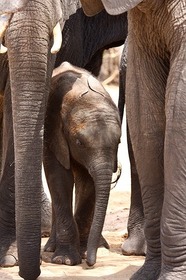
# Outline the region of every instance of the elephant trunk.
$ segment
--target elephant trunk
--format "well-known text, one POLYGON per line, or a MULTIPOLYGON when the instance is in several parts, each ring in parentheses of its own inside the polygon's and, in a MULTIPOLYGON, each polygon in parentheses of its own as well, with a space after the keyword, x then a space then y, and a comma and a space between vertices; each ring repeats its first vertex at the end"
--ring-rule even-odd
POLYGON ((103 228, 107 207, 109 198, 111 182, 112 178, 112 172, 113 168, 112 164, 111 164, 108 159, 107 164, 97 164, 96 169, 100 169, 96 171, 91 171, 90 173, 93 178, 95 186, 95 191, 96 195, 95 200, 95 206, 93 220, 90 231, 88 240, 87 249, 87 264, 90 266, 94 265, 96 261, 96 257, 97 249, 99 245, 101 234, 103 228))
POLYGON ((19 20, 14 16, 12 20, 6 36, 6 44, 8 48, 8 52, 10 71, 13 123, 15 155, 15 198, 16 220, 16 235, 17 241, 20 276, 28 280, 36 279, 40 273, 40 254, 41 232, 41 189, 42 179, 41 174, 43 142, 43 129, 45 113, 45 109, 47 101, 49 84, 49 78, 46 72, 50 75, 48 70, 48 61, 50 53, 48 28, 42 26, 41 21, 32 23, 32 18, 25 23, 25 15, 18 12, 19 20), (19 31, 21 29, 21 39, 19 39, 19 31))

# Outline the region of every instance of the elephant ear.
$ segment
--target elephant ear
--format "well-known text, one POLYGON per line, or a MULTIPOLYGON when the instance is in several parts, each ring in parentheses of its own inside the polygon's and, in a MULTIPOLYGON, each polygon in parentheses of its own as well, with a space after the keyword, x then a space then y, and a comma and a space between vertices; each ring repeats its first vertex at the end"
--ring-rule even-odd
POLYGON ((63 131, 61 120, 61 119, 60 115, 55 122, 53 131, 49 133, 51 134, 48 136, 51 137, 50 140, 50 149, 54 154, 57 159, 61 164, 61 165, 67 169, 70 169, 70 154, 68 145, 64 134, 63 131))
POLYGON ((107 95, 106 94, 106 91, 100 82, 95 78, 91 75, 88 77, 88 84, 91 90, 92 90, 102 95, 103 96, 107 95))
POLYGON ((29 1, 30 0, 1 0, 0 3, 0 14, 9 13, 13 13, 25 6, 29 1))
POLYGON ((89 0, 81 0, 82 7, 84 12, 87 16, 93 16, 97 14, 103 10, 104 8, 104 7, 101 1, 99 0, 93 0, 95 1, 89 0))
POLYGON ((85 14, 89 16, 93 16, 95 11, 96 10, 100 12, 102 4, 107 12, 112 15, 115 15, 123 13, 133 8, 141 2, 143 1, 141 0, 100 0, 94 1, 90 0, 81 0, 83 11, 84 9, 85 14), (96 3, 96 6, 94 3, 95 1, 96 3), (94 8, 94 4, 95 6, 94 8))

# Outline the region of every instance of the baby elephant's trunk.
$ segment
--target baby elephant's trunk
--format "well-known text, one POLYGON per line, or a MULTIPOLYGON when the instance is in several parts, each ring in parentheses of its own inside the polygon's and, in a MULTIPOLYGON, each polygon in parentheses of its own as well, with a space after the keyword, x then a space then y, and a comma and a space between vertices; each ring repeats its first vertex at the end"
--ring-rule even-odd
POLYGON ((112 172, 113 168, 111 163, 108 162, 103 164, 98 164, 96 168, 96 169, 100 169, 95 171, 90 172, 95 184, 95 194, 96 192, 95 206, 94 215, 92 225, 90 231, 87 247, 87 263, 89 266, 93 266, 96 262, 96 257, 97 249, 99 245, 101 234, 103 227, 107 208, 110 191, 110 187, 112 178, 112 172))

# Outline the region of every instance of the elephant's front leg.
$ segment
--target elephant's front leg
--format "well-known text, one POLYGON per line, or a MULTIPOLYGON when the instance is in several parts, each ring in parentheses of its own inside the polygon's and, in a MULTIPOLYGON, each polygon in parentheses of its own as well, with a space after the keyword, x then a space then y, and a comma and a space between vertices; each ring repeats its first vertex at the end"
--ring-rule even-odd
MULTIPOLYGON (((46 174, 47 182, 50 190, 52 201, 53 216, 52 229, 52 233, 45 247, 45 251, 54 251, 51 260, 53 263, 71 265, 75 265, 81 263, 80 249, 79 240, 79 236, 76 224, 73 217, 72 206, 72 201, 73 187, 74 181, 72 171, 64 168, 59 162, 54 155, 49 149, 45 149, 45 153, 44 166, 46 174)), ((43 253, 43 259, 46 261, 50 261, 49 259, 44 256, 47 254, 43 253)))
POLYGON ((143 267, 132 276, 131 280, 157 280, 159 276, 161 268, 161 254, 160 231, 160 223, 162 207, 164 196, 164 171, 163 167, 164 139, 165 121, 164 104, 166 81, 168 73, 168 65, 164 64, 159 57, 148 49, 148 55, 145 50, 141 50, 141 44, 138 49, 138 42, 139 38, 136 39, 136 35, 131 34, 128 57, 132 60, 128 62, 126 107, 127 109, 127 117, 134 155, 140 182, 142 193, 142 197, 144 209, 145 225, 144 230, 147 243, 147 248, 146 259, 143 267))
MULTIPOLYGON (((132 147, 129 133, 127 127, 127 135, 128 149, 131 171, 131 200, 130 209, 127 226, 128 236, 124 241, 121 248, 122 250, 122 254, 127 255, 146 255, 146 242, 144 234, 144 217, 142 200, 141 195, 141 189, 139 181, 138 173, 137 173, 135 161, 132 147)), ((123 118, 125 101, 126 89, 126 82, 127 60, 127 54, 128 44, 126 39, 123 50, 120 63, 119 78, 119 93, 118 106, 120 114, 121 120, 124 121, 123 118)))
MULTIPOLYGON (((95 186, 92 178, 86 169, 81 166, 77 163, 74 164, 75 184, 75 211, 74 216, 78 227, 80 242, 80 249, 82 258, 86 258, 87 246, 88 239, 90 230, 92 223, 94 213, 95 205, 95 186)), ((108 249, 109 245, 102 235, 101 237, 99 246, 102 246, 108 249)))
POLYGON ((186 125, 185 121, 186 111, 186 45, 185 28, 175 38, 175 49, 171 56, 171 67, 167 83, 166 94, 166 105, 165 107, 166 117, 165 145, 164 154, 165 191, 164 197, 164 201, 162 213, 161 228, 162 256, 162 270, 159 280, 165 280, 184 279, 186 274, 186 125), (180 39, 181 43, 179 48, 177 48, 178 44, 177 38, 181 38, 180 34, 184 35, 184 39, 180 39))

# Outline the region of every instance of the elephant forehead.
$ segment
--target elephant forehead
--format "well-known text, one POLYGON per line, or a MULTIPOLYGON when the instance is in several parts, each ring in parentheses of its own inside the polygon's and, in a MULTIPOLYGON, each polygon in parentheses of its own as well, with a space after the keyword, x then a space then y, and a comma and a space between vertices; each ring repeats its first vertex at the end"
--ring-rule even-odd
POLYGON ((92 147, 96 146, 97 147, 109 147, 109 148, 118 144, 119 143, 120 135, 120 130, 116 122, 115 125, 113 122, 112 124, 106 123, 102 123, 97 125, 93 124, 88 125, 80 130, 78 134, 78 137, 82 143, 84 143, 91 146, 92 147))
POLYGON ((118 113, 118 109, 116 108, 114 103, 100 95, 99 98, 89 98, 89 93, 86 98, 86 96, 85 96, 77 101, 74 105, 74 106, 69 113, 70 118, 71 122, 73 122, 74 125, 78 124, 91 125, 99 126, 100 125, 116 123, 120 123, 119 115, 118 113))
POLYGON ((88 141, 88 143, 91 143, 96 141, 97 144, 101 144, 106 143, 109 145, 114 142, 118 142, 121 135, 120 124, 116 116, 111 114, 103 114, 103 112, 96 111, 93 115, 89 114, 87 115, 83 115, 79 113, 78 112, 76 117, 75 114, 71 119, 69 127, 71 136, 74 137, 78 138, 84 142, 88 141))
POLYGON ((108 105, 107 103, 103 103, 103 100, 97 100, 95 99, 91 101, 93 102, 80 102, 75 104, 74 108, 69 112, 69 116, 71 121, 74 125, 79 124, 90 125, 98 125, 107 123, 118 122, 118 115, 116 109, 108 105))

